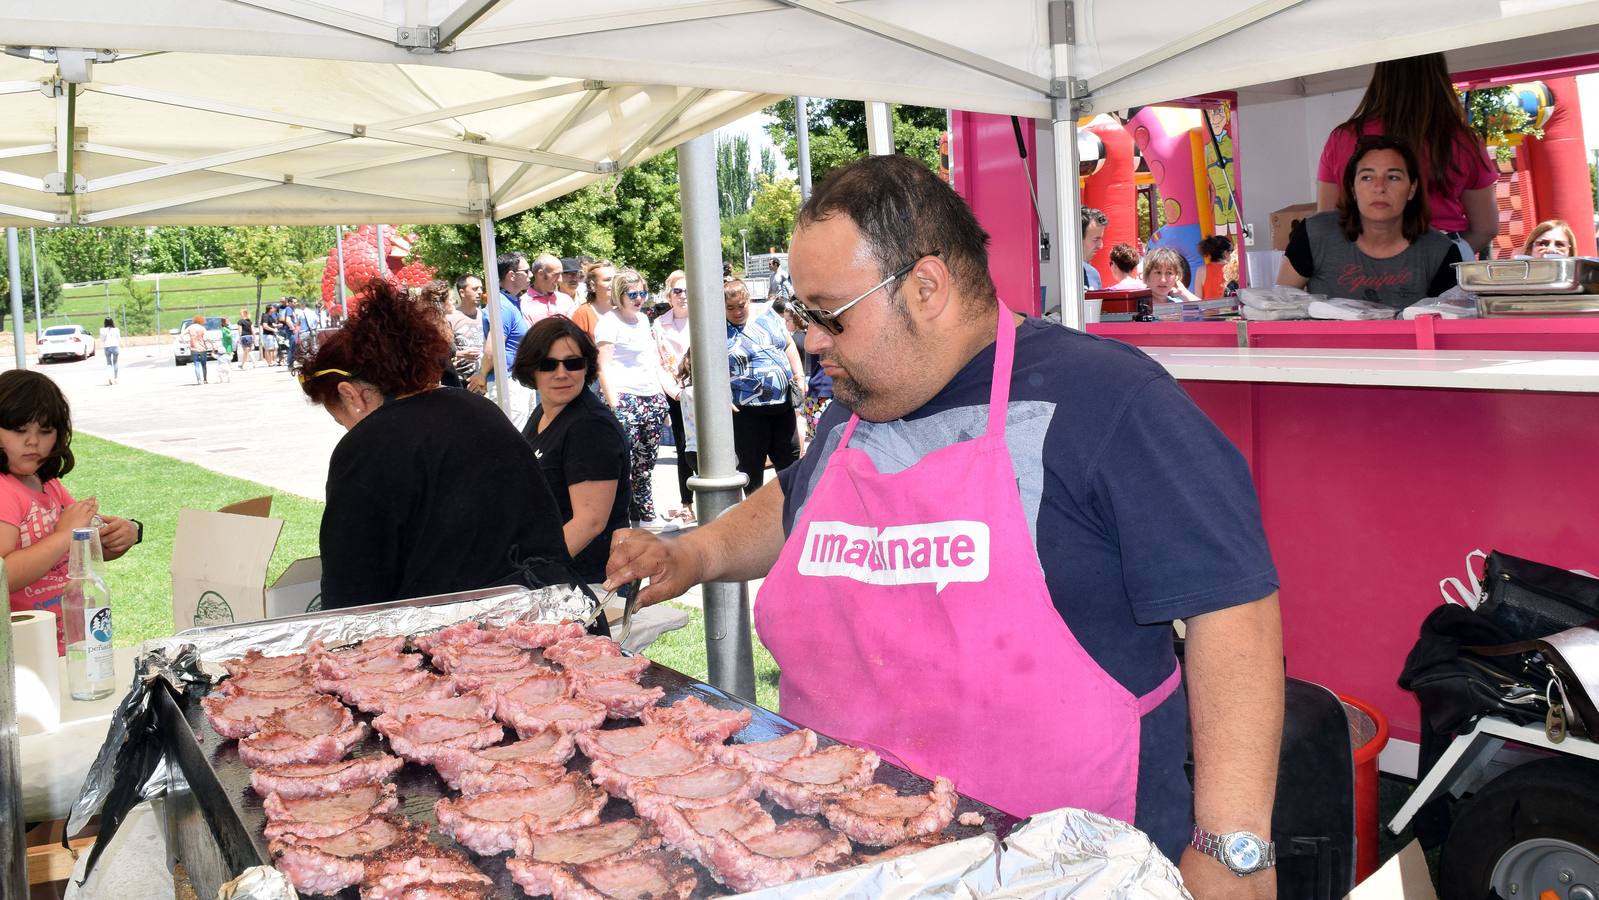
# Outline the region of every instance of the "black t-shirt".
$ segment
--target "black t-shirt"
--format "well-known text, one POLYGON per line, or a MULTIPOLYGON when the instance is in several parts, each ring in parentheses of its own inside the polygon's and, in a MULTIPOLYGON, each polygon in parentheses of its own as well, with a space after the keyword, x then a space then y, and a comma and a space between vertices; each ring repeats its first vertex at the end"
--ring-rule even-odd
POLYGON ((253 333, 253 328, 252 321, 247 318, 240 318, 237 323, 241 336, 251 336, 253 333))
POLYGON ((516 583, 533 585, 571 582, 570 560, 565 548, 559 510, 533 456, 513 425, 492 402, 463 390, 443 388, 384 403, 349 431, 334 449, 330 464, 320 542, 323 566, 322 599, 324 608, 338 608, 516 583))
POLYGON ((630 482, 626 436, 614 414, 593 392, 584 389, 542 432, 536 430, 541 416, 536 410, 522 430, 553 494, 564 524, 572 515, 569 485, 592 481, 617 481, 616 493, 605 528, 574 558, 574 567, 579 577, 589 584, 603 581, 613 532, 628 525, 630 482))
POLYGON ((269 311, 260 318, 260 329, 263 334, 271 334, 275 335, 277 332, 277 318, 275 313, 269 311))

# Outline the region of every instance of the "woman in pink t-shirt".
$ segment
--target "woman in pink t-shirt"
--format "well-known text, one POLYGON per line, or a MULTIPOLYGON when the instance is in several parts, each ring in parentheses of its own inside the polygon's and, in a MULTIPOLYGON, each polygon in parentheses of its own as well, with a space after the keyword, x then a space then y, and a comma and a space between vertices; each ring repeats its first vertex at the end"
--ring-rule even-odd
POLYGON ((1420 158, 1432 225, 1467 245, 1461 248, 1469 259, 1488 247, 1498 230, 1498 214, 1493 189, 1499 175, 1479 137, 1470 127, 1441 53, 1377 63, 1367 89, 1351 118, 1333 130, 1325 143, 1318 167, 1317 211, 1338 209, 1342 175, 1358 139, 1369 134, 1388 134, 1405 139, 1420 158))
MULTIPOLYGON (((63 651, 61 624, 61 597, 67 581, 67 556, 73 528, 90 527, 99 509, 94 498, 75 502, 59 479, 72 470, 70 410, 63 394, 51 379, 34 371, 13 370, 0 373, 0 504, 0 552, 11 588, 11 611, 48 610, 57 615, 58 651, 63 651)), ((139 528, 133 521, 105 515, 100 533, 103 553, 107 561, 121 556, 137 541, 139 528)))

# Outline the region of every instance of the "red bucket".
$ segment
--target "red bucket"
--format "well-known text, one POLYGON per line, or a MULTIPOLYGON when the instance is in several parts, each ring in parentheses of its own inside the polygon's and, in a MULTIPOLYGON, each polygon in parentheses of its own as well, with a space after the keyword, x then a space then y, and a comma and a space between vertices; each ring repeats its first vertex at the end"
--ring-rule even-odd
POLYGON ((1337 695, 1344 704, 1349 727, 1354 767, 1356 856, 1356 884, 1360 883, 1376 871, 1378 866, 1378 758, 1389 739, 1389 724, 1383 712, 1366 702, 1349 696, 1337 695))

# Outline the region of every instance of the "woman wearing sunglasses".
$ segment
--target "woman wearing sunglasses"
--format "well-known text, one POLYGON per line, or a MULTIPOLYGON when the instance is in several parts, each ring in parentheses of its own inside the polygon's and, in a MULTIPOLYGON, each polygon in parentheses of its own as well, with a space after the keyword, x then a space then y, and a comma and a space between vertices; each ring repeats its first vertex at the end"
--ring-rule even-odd
POLYGON ((573 575, 555 499, 525 441, 494 403, 469 392, 439 386, 439 364, 452 350, 438 307, 409 301, 403 289, 376 279, 365 289, 366 298, 341 329, 328 335, 304 362, 299 382, 306 397, 324 408, 346 431, 331 455, 320 536, 323 605, 339 608, 511 584, 535 586, 571 582, 573 575))
POLYGON ((566 548, 571 554, 578 577, 594 586, 603 581, 613 531, 627 527, 629 510, 629 461, 624 432, 613 414, 589 387, 597 377, 598 349, 577 324, 558 315, 535 324, 521 344, 510 371, 517 380, 538 393, 538 408, 522 430, 561 511, 566 548))
POLYGON ((666 381, 657 344, 648 319, 641 307, 651 299, 646 281, 637 271, 625 268, 619 271, 609 286, 615 307, 599 319, 595 332, 599 363, 598 379, 604 399, 626 431, 630 442, 631 518, 647 527, 659 527, 653 497, 651 477, 667 417, 667 404, 663 385, 666 381))
MULTIPOLYGON (((665 295, 670 308, 655 320, 653 327, 664 373, 678 373, 690 346, 689 316, 685 272, 677 269, 666 278, 665 295)), ((675 444, 680 507, 666 515, 687 524, 694 524, 693 497, 687 481, 693 472, 687 458, 687 426, 684 417, 679 379, 669 377, 665 386, 669 417, 675 444)))
POLYGON ((769 459, 774 471, 782 471, 799 457, 796 415, 790 396, 791 385, 797 388, 803 398, 805 387, 798 351, 783 321, 770 308, 752 316, 747 286, 741 279, 724 282, 724 301, 727 324, 727 347, 734 407, 733 427, 738 469, 746 475, 745 496, 750 495, 763 484, 765 467, 769 459))

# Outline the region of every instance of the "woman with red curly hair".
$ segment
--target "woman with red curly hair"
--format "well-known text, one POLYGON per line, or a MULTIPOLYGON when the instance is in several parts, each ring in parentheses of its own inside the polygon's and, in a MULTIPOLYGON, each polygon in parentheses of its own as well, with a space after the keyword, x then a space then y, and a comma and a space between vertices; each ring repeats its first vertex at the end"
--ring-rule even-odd
POLYGON ((440 387, 440 362, 452 352, 436 306, 410 301, 401 288, 374 281, 361 307, 305 360, 300 378, 303 391, 347 430, 331 456, 321 534, 323 608, 338 608, 510 584, 542 585, 574 582, 558 509, 537 462, 518 431, 493 403, 468 391, 440 387))

